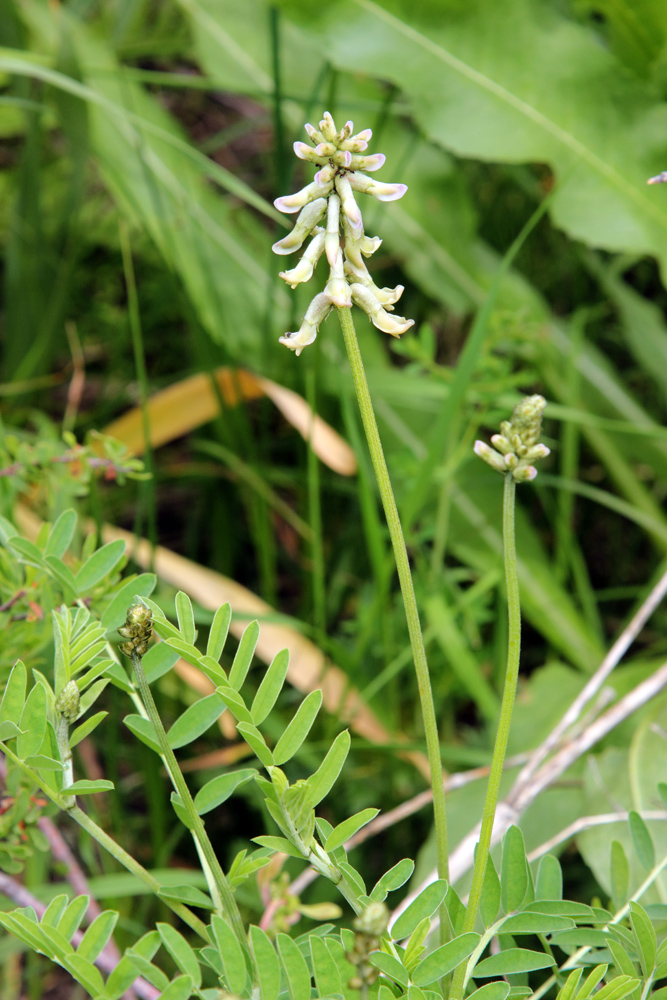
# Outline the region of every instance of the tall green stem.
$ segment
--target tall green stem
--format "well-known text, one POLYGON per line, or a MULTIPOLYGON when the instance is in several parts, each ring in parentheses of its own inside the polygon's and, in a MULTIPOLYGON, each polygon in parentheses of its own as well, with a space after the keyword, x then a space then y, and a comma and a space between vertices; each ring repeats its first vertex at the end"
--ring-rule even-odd
MULTIPOLYGON (((515 539, 515 494, 516 482, 509 472, 504 479, 503 510, 503 546, 509 625, 506 676, 501 708, 485 801, 470 893, 462 933, 473 931, 476 923, 491 843, 494 822, 517 687, 520 655, 521 629, 520 606, 515 539)), ((454 975, 451 996, 453 1000, 460 1000, 463 991, 466 963, 461 963, 454 975)))
POLYGON ((140 693, 160 746, 160 750, 175 788, 188 815, 189 825, 192 832, 206 872, 211 874, 215 886, 214 897, 218 895, 228 919, 243 950, 247 952, 247 941, 242 920, 234 896, 209 839, 202 820, 195 808, 193 800, 172 749, 170 745, 144 672, 140 656, 132 651, 131 658, 140 693))
MULTIPOLYGON (((440 879, 449 879, 446 808, 439 739, 435 711, 426 655, 405 541, 382 446, 350 308, 339 308, 338 311, 363 424, 390 535, 403 599, 418 686, 425 733, 433 795, 438 871, 440 879)), ((441 922, 441 933, 445 932, 441 922)))

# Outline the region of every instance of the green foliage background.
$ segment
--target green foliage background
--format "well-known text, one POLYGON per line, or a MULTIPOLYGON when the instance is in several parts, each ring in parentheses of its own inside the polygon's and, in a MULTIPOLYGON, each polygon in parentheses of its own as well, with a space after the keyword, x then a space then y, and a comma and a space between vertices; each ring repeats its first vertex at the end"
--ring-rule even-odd
MULTIPOLYGON (((374 130, 373 150, 388 154, 381 178, 410 185, 401 203, 368 206, 365 229, 385 239, 373 273, 378 284, 406 284, 401 311, 417 320, 416 332, 391 345, 361 317, 358 330, 416 575, 447 767, 488 763, 504 663, 505 622, 500 567, 500 481, 472 456, 471 443, 507 416, 519 392, 541 391, 549 400, 547 438, 554 455, 535 485, 519 490, 518 537, 525 634, 525 675, 513 739, 515 753, 533 747, 599 662, 605 648, 663 569, 667 551, 666 304, 667 193, 645 182, 667 166, 667 7, 658 1, 390 0, 286 0, 273 7, 262 0, 76 0, 56 6, 36 0, 0 4, 0 186, 3 227, 2 414, 6 427, 3 467, 15 460, 18 445, 56 439, 65 404, 68 323, 75 323, 87 361, 87 389, 73 429, 80 438, 135 403, 138 391, 118 222, 128 229, 137 280, 140 320, 150 391, 222 364, 243 366, 306 395, 358 452, 359 475, 348 481, 309 459, 307 448, 263 402, 225 411, 215 423, 153 456, 154 481, 120 488, 98 483, 81 509, 152 536, 253 589, 316 641, 347 674, 390 730, 422 748, 408 646, 385 530, 365 455, 335 316, 299 360, 276 343, 299 322, 313 285, 292 294, 276 276, 281 264, 269 251, 286 223, 270 202, 311 179, 289 147, 324 110, 374 130), (251 471, 310 523, 314 544, 296 536, 242 469, 251 471)), ((421 780, 392 747, 374 748, 355 740, 341 815, 372 805, 390 807, 421 788, 421 780)), ((591 807, 582 770, 551 792, 522 821, 529 850, 591 807)), ((149 784, 147 799, 119 801, 108 819, 138 840, 148 814, 157 866, 166 866, 177 841, 154 833, 168 822, 165 802, 149 784)), ((609 811, 615 774, 629 766, 628 802, 642 797, 630 761, 647 730, 632 721, 602 746, 601 811, 609 811)), ((637 652, 612 681, 619 693, 653 671, 665 652, 665 615, 658 611, 637 652)), ((52 653, 39 634, 2 611, 5 673, 20 647, 27 665, 44 669, 52 653)), ((576 842, 597 880, 581 883, 582 898, 609 891, 609 828, 601 827, 576 842)), ((386 833, 376 873, 427 840, 426 816, 409 832, 386 833)), ((71 501, 72 484, 52 476, 37 496, 39 512, 52 521, 71 501)), ((474 784, 452 795, 452 840, 467 833, 481 789, 474 784)), ((126 732, 119 743, 107 736, 97 749, 113 774, 131 773, 126 732)), ((299 752, 305 763, 329 744, 339 724, 329 716, 299 752)), ((220 819, 221 854, 260 807, 249 792, 238 826, 220 819)), ((160 694, 167 715, 191 695, 166 676, 160 694)), ((5 517, 25 483, 4 475, 0 487, 5 517)), ((119 732, 118 706, 108 694, 108 733, 119 732)), ((34 861, 32 884, 46 882, 46 869, 34 861)), ((147 754, 139 759, 145 780, 156 772, 147 754)), ((12 598, 12 579, 1 578, 2 601, 12 598)), ((421 854, 422 871, 432 862, 428 845, 421 854)), ((203 632, 211 617, 195 608, 203 632)))

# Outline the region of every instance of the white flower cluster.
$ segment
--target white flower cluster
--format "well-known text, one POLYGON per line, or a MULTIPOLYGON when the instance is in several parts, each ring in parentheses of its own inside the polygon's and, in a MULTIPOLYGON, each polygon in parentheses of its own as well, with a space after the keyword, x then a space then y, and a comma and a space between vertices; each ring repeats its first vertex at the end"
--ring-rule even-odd
POLYGON ((493 449, 479 439, 474 446, 474 452, 498 472, 510 473, 517 482, 530 481, 536 477, 538 471, 531 463, 547 456, 551 450, 545 445, 540 443, 542 414, 547 402, 541 395, 533 395, 520 401, 513 410, 511 421, 502 421, 501 426, 501 434, 492 435, 493 449))
POLYGON ((382 201, 400 199, 407 190, 407 185, 380 183, 361 171, 375 171, 385 163, 383 154, 363 155, 372 134, 369 129, 354 135, 351 120, 338 132, 330 112, 325 112, 318 130, 307 123, 305 129, 315 146, 300 142, 293 143, 297 157, 319 165, 314 181, 295 194, 276 199, 274 204, 280 211, 299 214, 291 233, 273 245, 273 252, 286 255, 298 250, 308 238, 313 237, 296 267, 279 274, 292 288, 310 279, 321 255, 325 253, 331 270, 324 292, 315 295, 306 312, 301 328, 280 338, 281 343, 300 354, 303 348, 314 341, 320 324, 334 307, 350 307, 353 302, 364 310, 378 329, 397 337, 413 325, 415 321, 392 315, 394 303, 399 299, 405 287, 377 288, 368 272, 364 259, 374 253, 382 242, 379 238, 365 236, 361 214, 355 198, 355 192, 370 194, 382 201))

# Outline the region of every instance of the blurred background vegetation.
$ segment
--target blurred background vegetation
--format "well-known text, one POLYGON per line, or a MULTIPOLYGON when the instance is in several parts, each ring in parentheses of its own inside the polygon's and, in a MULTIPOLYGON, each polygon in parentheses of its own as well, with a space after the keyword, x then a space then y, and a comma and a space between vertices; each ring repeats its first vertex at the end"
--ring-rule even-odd
MULTIPOLYGON (((368 707, 382 740, 356 731, 341 798, 341 816, 371 804, 389 809, 426 787, 418 756, 424 747, 406 630, 386 533, 364 446, 335 316, 298 360, 277 339, 295 328, 324 273, 293 294, 277 276, 284 263, 269 251, 287 224, 270 203, 312 179, 290 147, 325 110, 375 132, 370 151, 388 154, 380 179, 410 185, 400 203, 366 205, 366 231, 385 240, 371 262, 377 285, 406 285, 400 312, 416 320, 415 330, 391 342, 357 314, 358 330, 413 564, 426 635, 446 768, 457 771, 488 763, 503 672, 506 627, 500 559, 500 479, 471 454, 475 436, 487 438, 522 393, 539 391, 549 399, 545 438, 553 452, 535 484, 520 488, 518 520, 524 626, 523 674, 511 752, 532 748, 601 660, 604 650, 665 568, 667 552, 666 305, 667 192, 645 181, 667 167, 667 5, 655 0, 351 0, 266 2, 262 0, 2 0, 0 6, 0 211, 2 215, 2 513, 9 518, 19 497, 50 521, 74 500, 83 515, 133 531, 244 587, 269 605, 260 616, 299 632, 321 650, 368 707), (146 410, 155 446, 143 455, 152 479, 120 483, 107 476, 84 483, 72 462, 54 461, 63 430, 85 437, 107 428, 139 454, 141 416, 111 424, 160 390, 185 383, 169 413, 146 410), (326 445, 318 458, 289 420, 262 388, 240 397, 243 370, 302 396, 356 453, 358 468, 340 471, 326 445), (223 392, 213 373, 225 366, 233 388, 223 392), (202 392, 214 400, 208 416, 198 412, 202 392)), ((151 756, 122 725, 123 694, 110 687, 101 698, 110 714, 77 766, 114 778, 123 794, 95 806, 119 838, 151 868, 192 863, 151 756)), ((529 850, 587 811, 594 786, 601 812, 642 799, 627 762, 664 711, 662 702, 625 725, 523 818, 529 850)), ((432 862, 428 808, 365 845, 362 869, 375 878, 399 857, 419 855, 421 872, 432 862)), ((47 668, 51 654, 46 627, 20 604, 3 611, 2 677, 19 651, 30 667, 47 668)), ((612 834, 602 826, 566 848, 567 891, 578 899, 609 891, 608 872, 594 858, 612 834)), ((217 847, 225 860, 264 824, 252 782, 229 809, 212 818, 217 847)), ((612 684, 620 693, 654 670, 667 650, 667 617, 659 610, 612 684)), ((213 730, 190 748, 192 781, 201 785, 224 759, 205 756, 239 743, 233 731, 213 730)), ((484 787, 478 781, 451 795, 451 838, 455 844, 476 818, 484 787)), ((157 687, 166 721, 199 695, 183 677, 166 674, 157 687)), ((318 759, 342 724, 332 705, 291 767, 318 759)), ((27 867, 27 883, 48 894, 49 859, 38 854, 27 867)), ((137 929, 156 902, 125 905, 125 926, 137 929)), ((103 893, 106 861, 81 845, 103 893)), ((167 609, 180 580, 163 575, 159 598, 167 609)), ((196 613, 203 635, 212 615, 201 599, 196 613)), ((3 575, 2 602, 12 599, 11 579, 3 575)), ((301 695, 290 688, 286 714, 301 695)))

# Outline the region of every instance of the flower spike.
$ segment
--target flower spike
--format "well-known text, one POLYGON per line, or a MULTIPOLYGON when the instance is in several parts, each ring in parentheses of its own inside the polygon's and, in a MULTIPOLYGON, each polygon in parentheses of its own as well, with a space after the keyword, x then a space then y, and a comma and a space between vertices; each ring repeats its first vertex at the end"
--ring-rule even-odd
POLYGON ((542 414, 547 402, 541 395, 533 395, 522 399, 514 408, 511 420, 501 422, 501 434, 494 434, 491 439, 494 448, 479 440, 475 442, 474 449, 475 453, 496 470, 504 474, 510 473, 516 482, 530 481, 537 476, 537 470, 531 463, 549 455, 550 449, 538 441, 541 434, 542 414))
POLYGON ((356 193, 369 194, 381 201, 391 201, 402 197, 408 188, 403 184, 389 184, 377 181, 366 173, 378 170, 384 165, 385 157, 382 153, 363 155, 373 134, 369 128, 354 135, 354 124, 349 120, 339 131, 330 112, 325 112, 318 128, 306 123, 305 130, 313 145, 298 141, 294 143, 294 153, 301 159, 319 167, 313 181, 297 193, 275 199, 274 206, 286 213, 299 213, 292 232, 274 244, 273 251, 283 256, 299 250, 308 238, 313 237, 295 267, 280 273, 280 277, 293 288, 310 279, 320 257, 325 254, 329 267, 329 277, 324 290, 313 298, 299 330, 285 334, 279 341, 297 354, 315 340, 319 326, 333 307, 346 308, 354 303, 364 310, 378 329, 397 337, 411 327, 415 321, 393 315, 393 306, 403 291, 403 286, 380 288, 374 283, 363 258, 372 256, 382 243, 380 237, 366 237, 356 193))

